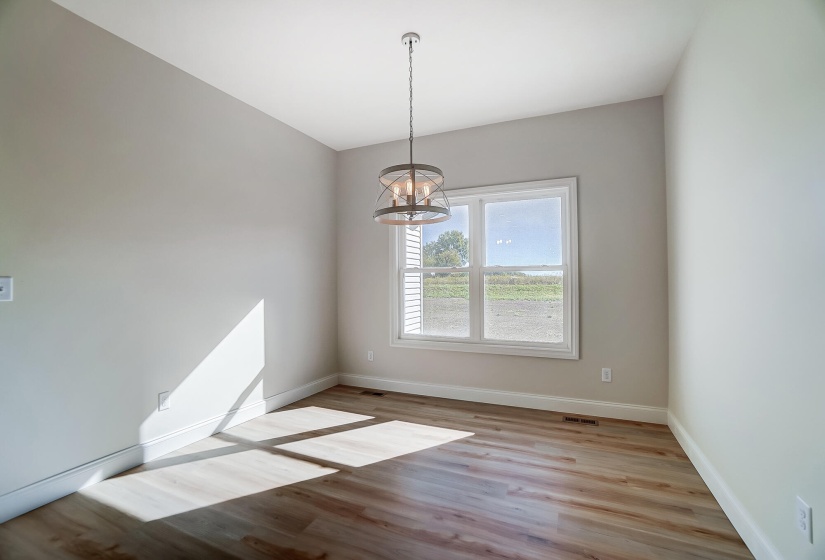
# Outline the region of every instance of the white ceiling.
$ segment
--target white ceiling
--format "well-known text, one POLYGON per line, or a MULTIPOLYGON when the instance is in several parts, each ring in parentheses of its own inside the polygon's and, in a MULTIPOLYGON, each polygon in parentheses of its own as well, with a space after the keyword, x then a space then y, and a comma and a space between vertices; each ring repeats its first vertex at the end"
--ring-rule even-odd
POLYGON ((663 92, 704 7, 704 0, 131 0, 53 0, 78 15, 337 150, 404 138, 408 135, 407 53, 399 38, 406 31, 418 32, 422 39, 414 54, 415 136, 659 95, 663 92))

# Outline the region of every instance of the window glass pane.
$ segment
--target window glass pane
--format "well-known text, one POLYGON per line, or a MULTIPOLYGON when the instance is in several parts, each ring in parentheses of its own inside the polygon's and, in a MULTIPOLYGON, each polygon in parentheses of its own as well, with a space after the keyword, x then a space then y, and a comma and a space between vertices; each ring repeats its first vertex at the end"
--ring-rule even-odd
POLYGON ((492 266, 562 265, 561 240, 561 199, 557 197, 490 203, 485 204, 486 264, 492 266))
POLYGON ((452 218, 444 222, 420 226, 422 231, 423 267, 462 267, 468 265, 470 252, 469 243, 469 210, 467 205, 451 207, 452 218))
POLYGON ((404 333, 440 337, 454 337, 469 338, 469 273, 441 273, 437 274, 405 273, 402 288, 404 297, 403 318, 404 333))
POLYGON ((493 272, 484 274, 484 337, 488 339, 508 341, 554 343, 563 342, 563 272, 493 272))

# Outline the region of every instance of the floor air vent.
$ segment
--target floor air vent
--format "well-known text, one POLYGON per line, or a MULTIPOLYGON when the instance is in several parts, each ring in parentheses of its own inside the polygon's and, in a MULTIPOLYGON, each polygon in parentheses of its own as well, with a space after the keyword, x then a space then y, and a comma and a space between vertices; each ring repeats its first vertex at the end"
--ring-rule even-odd
POLYGON ((599 425, 598 421, 593 419, 564 416, 562 421, 566 422, 582 424, 598 426, 599 425))
POLYGON ((366 390, 360 393, 360 394, 365 395, 375 396, 379 397, 383 397, 385 394, 381 392, 377 392, 366 390))

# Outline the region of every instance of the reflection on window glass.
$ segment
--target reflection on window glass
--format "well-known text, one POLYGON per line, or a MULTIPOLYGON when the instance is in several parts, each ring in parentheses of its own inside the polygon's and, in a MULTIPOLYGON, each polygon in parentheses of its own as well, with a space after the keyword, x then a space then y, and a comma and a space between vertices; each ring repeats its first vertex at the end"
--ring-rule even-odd
POLYGON ((405 273, 403 285, 404 294, 403 325, 405 334, 417 334, 438 337, 469 338, 469 273, 436 273, 435 274, 405 273))
POLYGON ((561 242, 561 202, 559 198, 541 198, 537 199, 488 203, 484 205, 485 215, 486 260, 488 266, 562 265, 561 242))
POLYGON ((469 238, 469 215, 468 206, 453 206, 451 210, 452 216, 449 220, 435 224, 422 225, 423 267, 463 267, 469 264, 470 251, 469 238))
POLYGON ((494 272, 484 274, 484 338, 494 340, 528 342, 558 343, 563 342, 563 274, 559 272, 494 272))

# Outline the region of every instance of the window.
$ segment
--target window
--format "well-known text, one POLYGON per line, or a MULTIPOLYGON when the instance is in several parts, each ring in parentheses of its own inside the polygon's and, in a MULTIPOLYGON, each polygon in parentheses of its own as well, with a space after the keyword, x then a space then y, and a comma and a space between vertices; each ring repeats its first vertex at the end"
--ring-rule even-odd
POLYGON ((448 191, 453 215, 450 220, 436 224, 393 228, 392 289, 392 345, 397 346, 578 359, 578 303, 576 217, 576 178, 562 179, 448 191))

